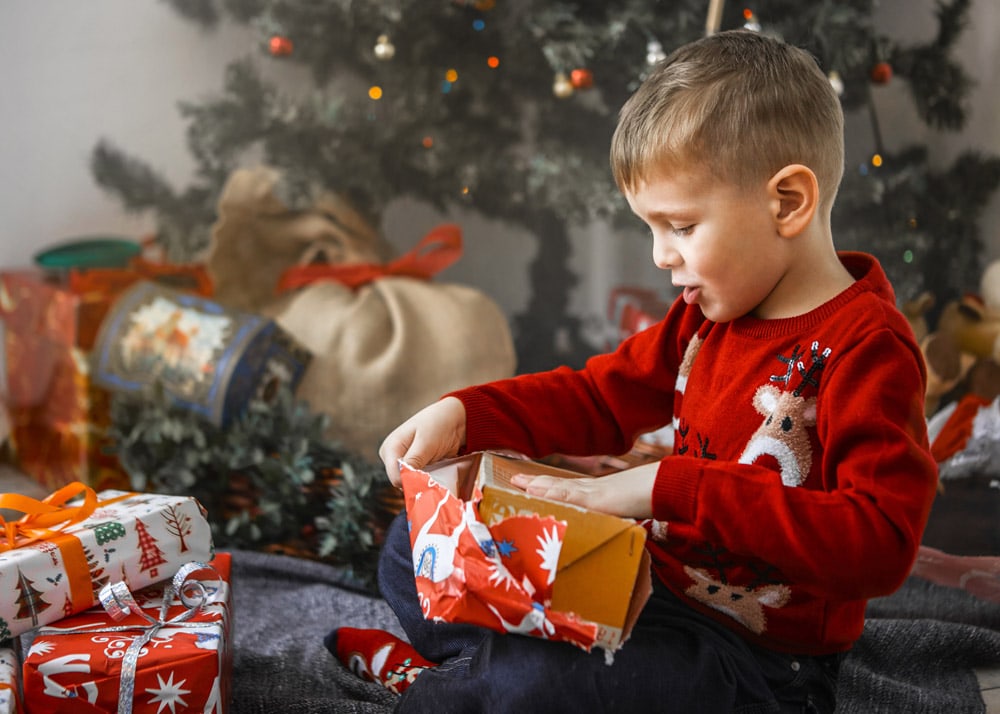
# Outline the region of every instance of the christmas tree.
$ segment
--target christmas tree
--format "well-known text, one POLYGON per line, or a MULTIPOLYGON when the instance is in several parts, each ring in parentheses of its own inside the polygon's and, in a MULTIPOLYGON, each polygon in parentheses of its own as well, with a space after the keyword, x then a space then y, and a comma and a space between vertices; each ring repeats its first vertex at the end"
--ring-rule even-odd
POLYGON ((170 506, 163 515, 167 532, 176 536, 179 540, 179 552, 183 553, 188 551, 188 547, 184 538, 192 533, 192 520, 190 516, 186 515, 174 506, 170 506))
POLYGON ((149 533, 148 529, 141 520, 136 519, 135 527, 138 537, 138 544, 141 552, 140 563, 140 570, 144 571, 148 570, 151 577, 155 578, 158 574, 158 566, 168 563, 163 552, 157 544, 157 540, 149 533))
POLYGON ((282 198, 292 207, 308 207, 317 193, 328 189, 348 199, 377 226, 389 201, 408 196, 443 210, 458 205, 529 230, 538 240, 530 272, 531 300, 512 323, 522 372, 580 361, 591 349, 581 337, 580 319, 568 314, 569 295, 578 278, 569 270, 570 230, 601 217, 621 233, 643 231, 613 186, 606 153, 620 106, 654 64, 676 47, 709 31, 742 27, 775 34, 812 52, 840 92, 845 112, 869 112, 875 135, 862 168, 849 167, 835 221, 839 248, 873 251, 882 261, 902 300, 928 289, 942 302, 978 284, 981 247, 975 220, 1000 179, 1000 164, 995 158, 966 153, 949 170, 932 171, 922 146, 886 155, 871 99, 872 83, 907 81, 920 119, 937 130, 959 130, 971 81, 950 55, 967 19, 970 0, 944 0, 938 7, 939 34, 925 45, 901 46, 873 27, 874 0, 758 0, 751 9, 714 0, 627 0, 529 3, 524 0, 392 0, 375 3, 292 0, 167 0, 179 13, 209 29, 223 22, 245 23, 258 31, 259 44, 225 70, 223 90, 214 98, 183 103, 179 110, 189 123, 188 143, 199 168, 193 185, 178 191, 142 161, 105 139, 96 147, 92 163, 96 180, 133 210, 157 213, 158 239, 172 259, 190 259, 207 245, 221 188, 235 167, 258 160, 283 171, 282 198), (315 85, 305 92, 285 92, 263 80, 261 64, 292 61, 308 68, 315 85))
POLYGON ((35 583, 26 576, 18 568, 17 573, 17 581, 14 585, 16 596, 14 601, 18 608, 15 619, 30 619, 33 627, 39 624, 38 615, 48 609, 52 604, 43 599, 43 592, 36 589, 35 583))

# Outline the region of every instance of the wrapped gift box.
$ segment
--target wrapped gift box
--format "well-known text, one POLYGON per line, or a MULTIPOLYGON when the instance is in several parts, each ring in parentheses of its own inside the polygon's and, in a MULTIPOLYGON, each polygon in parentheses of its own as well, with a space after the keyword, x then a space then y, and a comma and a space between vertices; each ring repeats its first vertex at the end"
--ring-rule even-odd
POLYGON ((20 694, 20 663, 15 642, 0 639, 0 714, 16 714, 22 710, 19 706, 20 694))
POLYGON ((410 527, 416 585, 427 618, 480 625, 494 630, 568 642, 588 651, 595 645, 612 651, 619 648, 629 634, 651 591, 649 557, 644 547, 646 531, 634 521, 528 495, 511 485, 511 476, 520 473, 573 477, 580 475, 538 463, 486 452, 441 462, 421 471, 401 462, 402 481, 410 527))
POLYGON ((21 470, 52 490, 77 480, 99 488, 127 487, 128 479, 110 448, 106 434, 109 421, 109 394, 91 381, 87 352, 92 347, 98 327, 116 295, 112 285, 105 291, 92 286, 81 292, 51 280, 41 271, 22 270, 0 273, 0 314, 3 320, 3 361, 5 369, 6 403, 11 427, 10 440, 21 470))
POLYGON ((670 304, 659 292, 650 289, 628 286, 621 286, 612 290, 608 306, 608 318, 610 326, 609 342, 608 347, 612 349, 628 337, 657 323, 665 316, 670 304))
POLYGON ((189 608, 162 583, 133 594, 144 615, 132 612, 122 620, 114 620, 101 606, 67 618, 55 625, 39 628, 24 660, 23 685, 26 700, 31 702, 31 714, 89 714, 118 712, 119 695, 122 690, 122 666, 126 653, 137 637, 149 638, 140 648, 131 682, 133 694, 131 711, 137 714, 199 712, 225 713, 229 705, 232 662, 232 601, 229 554, 220 553, 209 564, 215 571, 203 569, 191 574, 204 586, 208 601, 186 620, 189 608), (164 612, 165 596, 170 598, 164 612))
POLYGON ((180 292, 143 280, 122 294, 101 327, 93 355, 94 377, 99 384, 113 390, 137 392, 158 383, 178 403, 217 425, 224 425, 254 398, 265 398, 283 383, 295 389, 311 356, 273 321, 260 315, 229 310, 206 298, 180 292))
MULTIPOLYGON (((213 552, 211 529, 201 505, 194 498, 107 490, 96 495, 98 507, 88 515, 60 531, 28 530, 12 546, 0 540, 0 631, 15 636, 97 604, 100 588, 108 581, 122 580, 136 588, 159 582, 190 560, 209 560, 213 552)), ((80 501, 67 503, 67 510, 75 507, 80 501)))

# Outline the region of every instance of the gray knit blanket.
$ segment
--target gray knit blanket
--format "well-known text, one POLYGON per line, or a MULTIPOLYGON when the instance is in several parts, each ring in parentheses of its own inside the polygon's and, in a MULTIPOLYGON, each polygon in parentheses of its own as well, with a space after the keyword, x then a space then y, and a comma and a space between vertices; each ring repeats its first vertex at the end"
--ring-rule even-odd
MULTIPOLYGON (((243 551, 233 551, 233 577, 235 604, 233 714, 389 713, 396 697, 380 686, 361 681, 341 665, 324 647, 323 638, 332 628, 344 626, 380 628, 402 634, 386 602, 358 587, 342 569, 292 557, 243 551)), ((1000 667, 1000 603, 981 600, 964 591, 911 577, 896 594, 870 602, 865 632, 843 664, 839 694, 838 714, 981 714, 985 710, 974 668, 1000 667)))

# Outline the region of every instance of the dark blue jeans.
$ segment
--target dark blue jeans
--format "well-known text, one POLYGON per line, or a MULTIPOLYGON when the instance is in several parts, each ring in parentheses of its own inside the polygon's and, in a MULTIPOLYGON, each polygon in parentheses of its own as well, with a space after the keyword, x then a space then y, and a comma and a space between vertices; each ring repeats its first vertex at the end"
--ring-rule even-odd
POLYGON ((802 657, 769 651, 750 644, 731 631, 686 606, 658 582, 628 641, 614 654, 613 663, 606 663, 604 651, 596 647, 591 654, 565 643, 495 632, 472 626, 424 620, 417 598, 405 512, 391 524, 379 563, 379 583, 382 594, 397 615, 412 644, 424 657, 442 664, 422 673, 402 696, 396 710, 402 712, 492 714, 504 712, 563 712, 582 713, 651 711, 689 714, 762 713, 832 713, 835 708, 835 689, 840 656, 802 657))

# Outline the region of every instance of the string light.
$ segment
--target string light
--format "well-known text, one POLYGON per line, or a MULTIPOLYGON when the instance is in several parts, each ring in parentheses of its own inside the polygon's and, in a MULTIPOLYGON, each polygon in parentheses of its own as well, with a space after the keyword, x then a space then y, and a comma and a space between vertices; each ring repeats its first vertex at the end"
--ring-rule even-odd
POLYGON ((491 68, 495 69, 495 68, 499 67, 500 63, 500 59, 496 56, 491 56, 487 58, 487 65, 491 68))
POLYGON ((378 100, 382 98, 383 92, 381 86, 375 85, 370 87, 368 91, 368 96, 373 100, 378 100))
POLYGON ((878 153, 874 153, 871 159, 871 164, 877 168, 882 166, 883 162, 883 157, 878 153))

